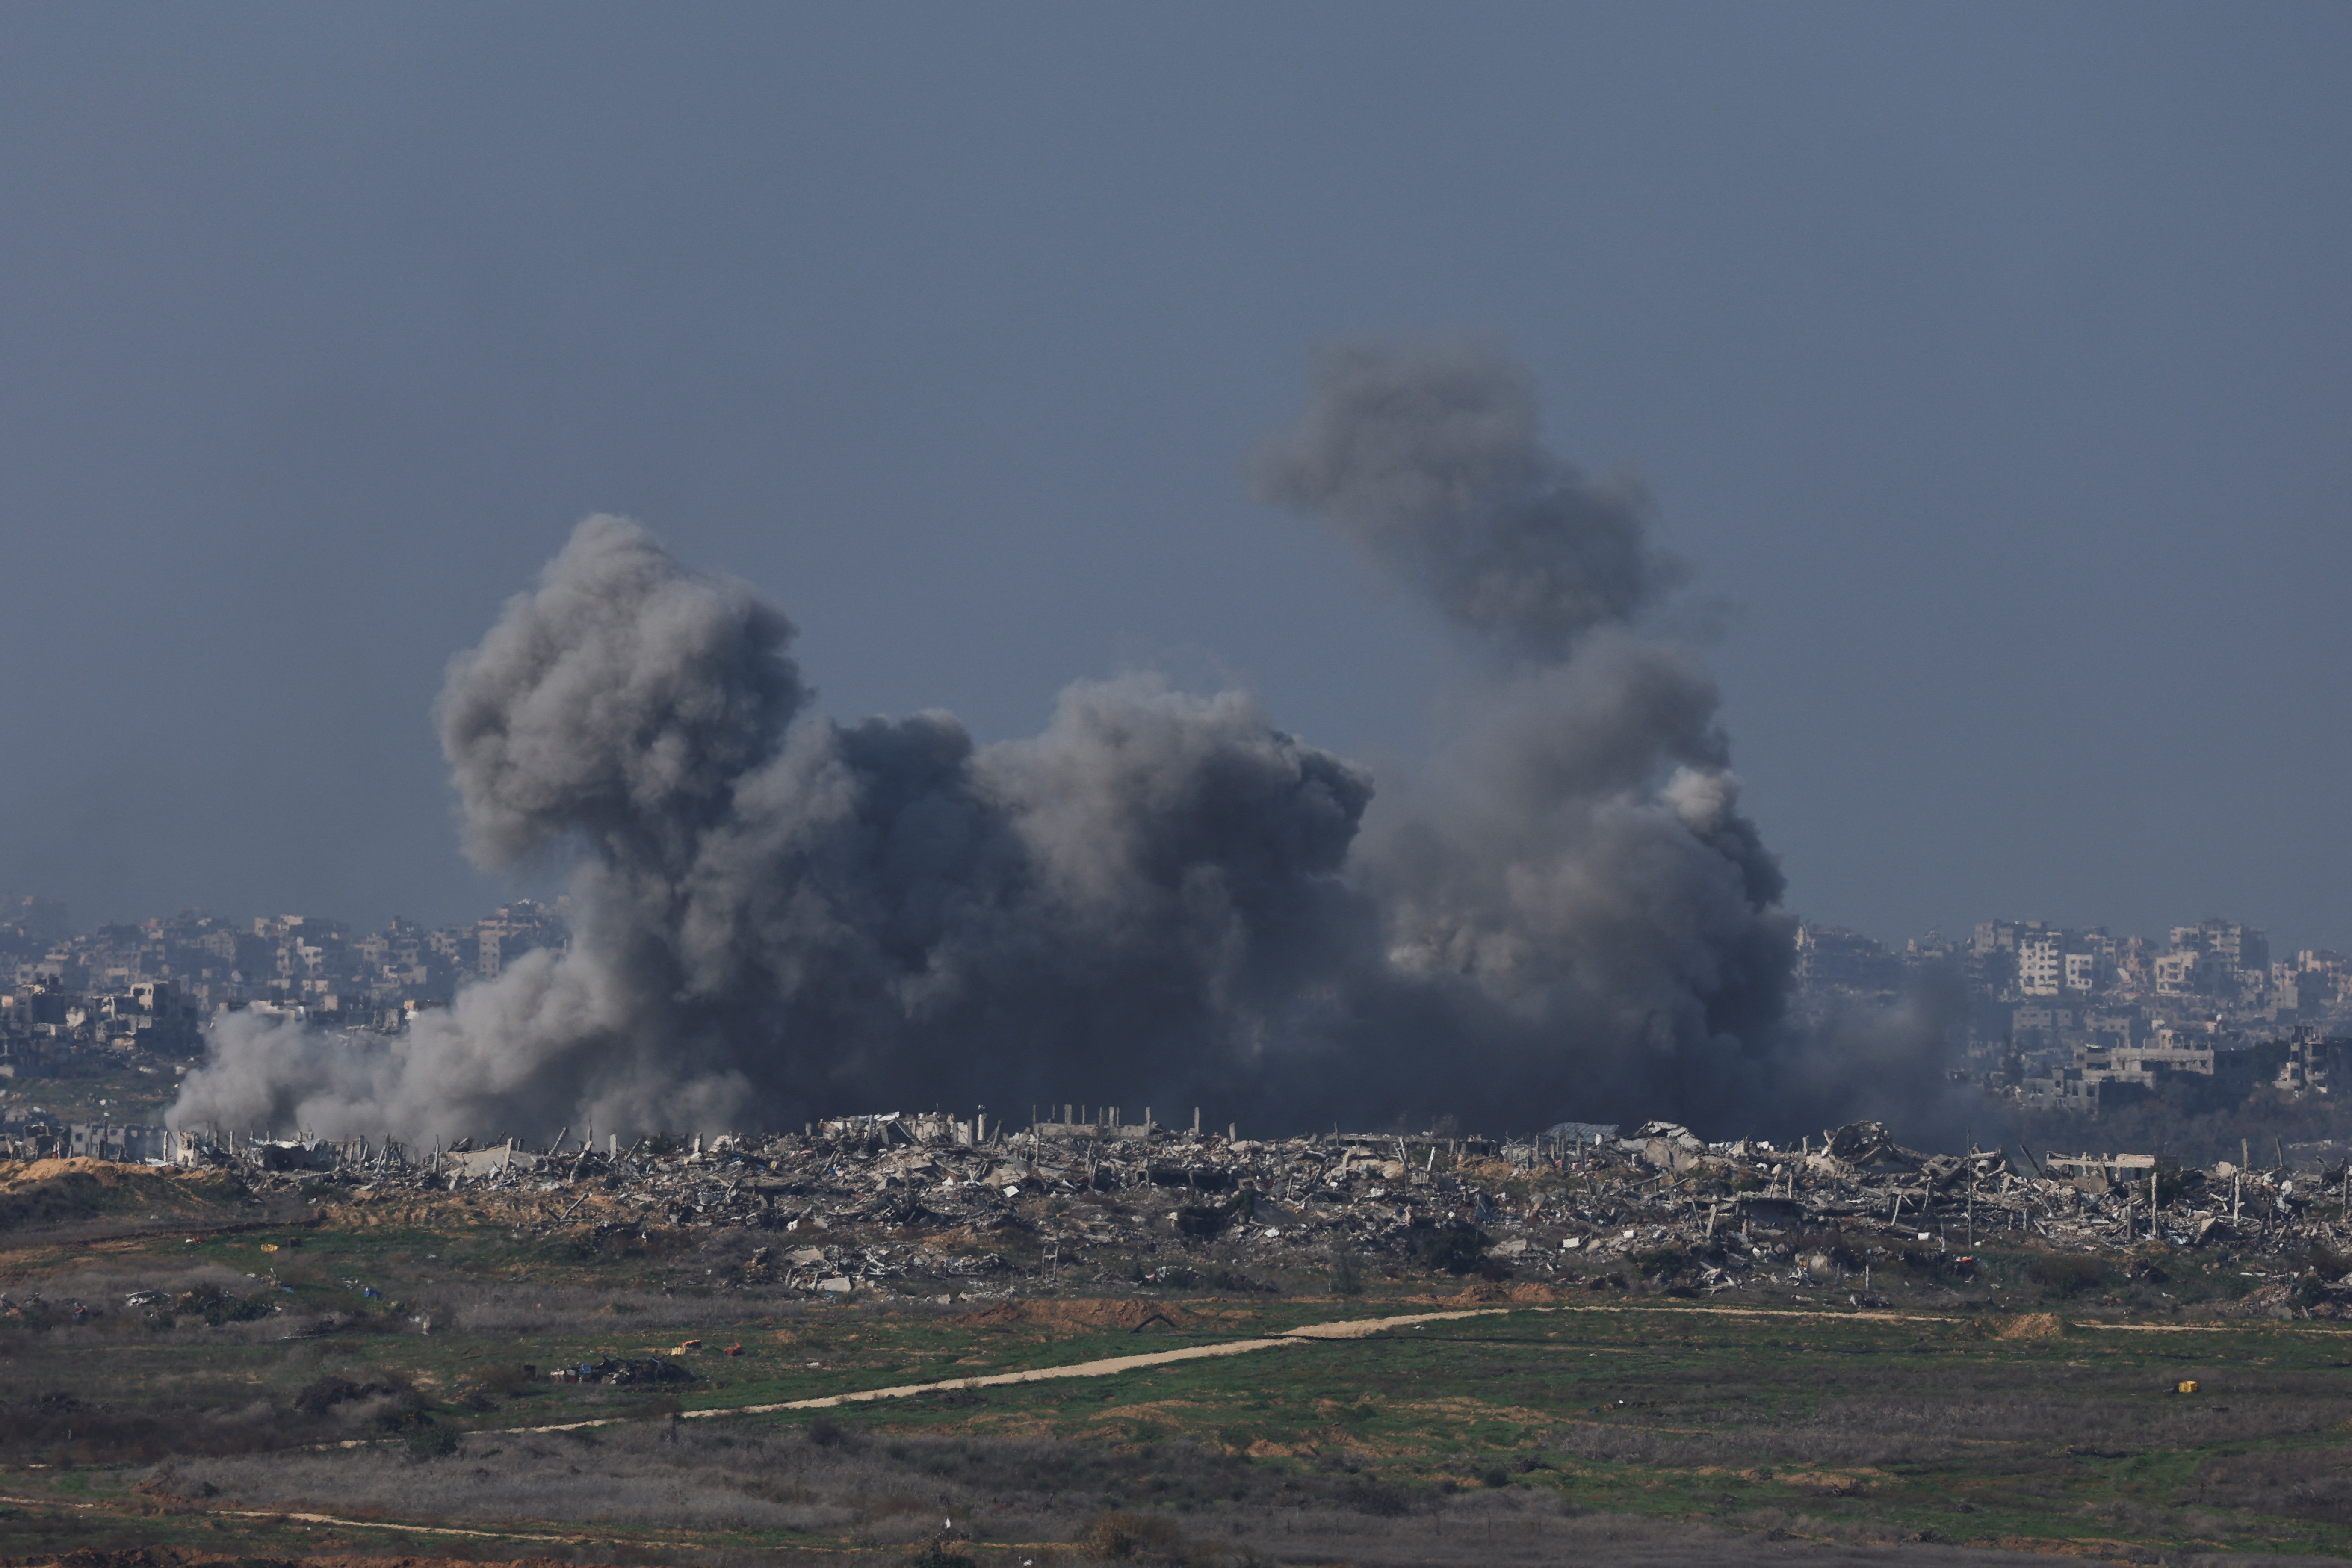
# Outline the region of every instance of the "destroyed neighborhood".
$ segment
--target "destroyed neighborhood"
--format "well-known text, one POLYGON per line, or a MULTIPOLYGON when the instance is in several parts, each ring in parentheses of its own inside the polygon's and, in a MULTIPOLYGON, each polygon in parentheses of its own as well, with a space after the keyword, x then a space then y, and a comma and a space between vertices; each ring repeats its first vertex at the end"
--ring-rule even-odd
POLYGON ((1538 1136, 1488 1138, 1444 1130, 1244 1139, 1239 1129, 1063 1105, 1013 1121, 908 1112, 837 1118, 783 1135, 596 1139, 589 1129, 542 1146, 317 1140, 295 1129, 166 1131, 152 1112, 61 1119, 37 1100, 94 1072, 164 1090, 202 1057, 207 1021, 247 1010, 326 1028, 392 1033, 525 951, 567 944, 563 904, 513 903, 469 927, 427 931, 404 922, 359 937, 337 921, 288 915, 239 925, 194 912, 72 935, 60 904, 25 898, 6 903, 0 958, 14 957, 14 986, 0 1001, 0 1155, 215 1168, 267 1197, 296 1193, 360 1206, 450 1197, 508 1215, 518 1230, 625 1237, 657 1227, 757 1230, 751 1276, 824 1297, 878 1290, 956 1298, 1031 1283, 1246 1288, 1254 1273, 1311 1268, 1505 1277, 1582 1288, 1776 1291, 1865 1303, 1926 1281, 1968 1282, 1979 1243, 2131 1255, 2137 1280, 2170 1247, 2238 1258, 2262 1281, 2252 1306, 2329 1314, 2344 1290, 2325 1267, 2297 1264, 2352 1238, 2343 1145, 2242 1142, 2238 1159, 2200 1167, 2101 1145, 2102 1113, 2155 1096, 2192 1107, 2327 1099, 2345 1068, 2352 972, 2330 952, 2273 963, 2263 930, 2221 920, 2176 928, 2163 943, 2022 921, 1988 921, 1964 942, 1916 941, 1900 955, 1840 927, 1802 927, 1796 947, 1795 1013, 1818 1018, 1885 1001, 1930 966, 1959 977, 1969 1002, 1947 1037, 1956 1070, 1995 1107, 2068 1111, 2069 1146, 2043 1152, 1915 1152, 1867 1121, 1786 1142, 1707 1142, 1679 1126, 1562 1123, 1538 1136))
MULTIPOLYGON (((1841 926, 1801 926, 1795 942, 1791 1014, 1807 1024, 1886 1004, 1935 974, 1958 979, 1966 1002, 1945 1026, 1950 1074, 2010 1109, 2095 1114, 2156 1097, 2199 1109, 2234 1105, 2257 1093, 2326 1094, 2352 1041, 2352 962, 2316 948, 2273 960, 2264 929, 2219 919, 2173 928, 2162 941, 2023 921, 1984 921, 1965 939, 1914 938, 1899 952, 1841 926)), ((237 922, 195 910, 74 934, 61 902, 28 896, 0 903, 0 1131, 24 1135, 56 1118, 40 1084, 130 1072, 164 1090, 203 1059, 206 1026, 232 1013, 373 1037, 400 1035, 422 1013, 447 1006, 463 984, 495 979, 525 952, 567 950, 569 901, 516 900, 467 925, 428 930, 401 919, 368 933, 320 916, 282 915, 237 922)), ((103 1138, 150 1153, 135 1134, 83 1129, 76 1139, 103 1138)))
MULTIPOLYGON (((306 1197, 352 1214, 454 1201, 520 1238, 645 1239, 652 1230, 746 1230, 740 1281, 828 1297, 928 1298, 942 1303, 1056 1289, 1272 1289, 1255 1276, 1328 1269, 1343 1290, 1350 1275, 1460 1277, 1695 1297, 1737 1292, 1857 1307, 1890 1306, 1898 1292, 1985 1283, 1972 1253, 1980 1246, 2108 1256, 2135 1281, 2163 1284, 2165 1252, 2195 1248, 2263 1282, 2228 1310, 2276 1316, 2345 1316, 2352 1283, 2309 1261, 2352 1250, 2352 1173, 2287 1169, 2283 1146, 2271 1163, 2188 1168, 2147 1153, 1925 1153, 1900 1146, 1878 1122, 1852 1123, 1787 1148, 1754 1141, 1709 1144, 1680 1126, 1565 1124, 1532 1140, 1359 1132, 1259 1141, 1208 1127, 1122 1121, 1117 1110, 1068 1106, 1010 1128, 987 1118, 894 1113, 829 1120, 790 1136, 598 1140, 592 1128, 534 1149, 512 1142, 420 1150, 385 1140, 307 1141, 212 1133, 166 1134, 155 1163, 218 1169, 261 1199, 306 1197)), ((559 1373, 627 1381, 643 1368, 559 1373)), ((7 1151, 26 1159, 62 1152, 37 1144, 7 1151)))

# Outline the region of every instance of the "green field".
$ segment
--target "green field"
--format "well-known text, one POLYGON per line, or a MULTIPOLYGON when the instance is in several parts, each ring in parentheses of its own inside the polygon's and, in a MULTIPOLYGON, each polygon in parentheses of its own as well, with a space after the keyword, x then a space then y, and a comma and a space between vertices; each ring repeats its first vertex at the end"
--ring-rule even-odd
POLYGON ((2352 1555, 2352 1331, 2331 1323, 2211 1317, 2234 1269, 2133 1282, 2122 1272, 2036 1286, 2031 1255, 1980 1254, 1975 1284, 1879 1282, 1883 1310, 1859 1310, 1832 1289, 1706 1300, 1499 1282, 1388 1280, 1343 1299, 1304 1279, 1230 1296, 1175 1296, 1114 1283, 950 1303, 884 1291, 830 1305, 740 1282, 740 1237, 667 1233, 621 1247, 517 1232, 452 1202, 425 1225, 343 1213, 299 1226, 26 1245, 0 1258, 0 1464, 10 1552, 170 1542, 292 1552, 383 1550, 733 1561, 817 1552, 903 1561, 954 1521, 955 1551, 982 1563, 1118 1545, 1129 1525, 1159 1533, 1134 1550, 1202 1561, 1531 1562, 1582 1540, 1629 1562, 1684 1551, 1726 1561, 1798 1539, 1927 1561, 1975 1559, 1959 1548, 2064 1549, 2149 1563, 2206 1552, 2352 1555), (926 1394, 835 1409, 697 1417, 691 1414, 1263 1338, 1299 1325, 1448 1310, 1485 1314, 1082 1378, 926 1394), (551 1382, 549 1369, 614 1356, 688 1368, 692 1381, 635 1388, 551 1382))

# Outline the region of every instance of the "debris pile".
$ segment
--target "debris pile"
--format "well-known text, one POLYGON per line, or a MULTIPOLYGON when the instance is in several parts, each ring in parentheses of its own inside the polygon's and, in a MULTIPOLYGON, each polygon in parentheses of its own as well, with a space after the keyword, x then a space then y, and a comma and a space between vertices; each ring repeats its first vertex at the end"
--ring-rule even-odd
MULTIPOLYGON (((407 1203, 453 1193, 505 1217, 520 1234, 562 1231, 597 1239, 681 1230, 748 1230, 737 1283, 841 1297, 880 1289, 908 1295, 997 1295, 1016 1280, 1247 1289, 1277 1273, 1326 1272, 1343 1288, 1361 1272, 1479 1274, 1598 1289, 1641 1282, 1690 1295, 1754 1288, 1835 1289, 1858 1302, 1898 1268, 1910 1282, 1969 1280, 1979 1245, 2137 1257, 2176 1247, 2296 1261, 2293 1278, 2317 1274, 2352 1234, 2352 1182, 2345 1170, 2185 1168, 2156 1155, 1985 1152, 1929 1154, 1902 1147, 1881 1123, 1857 1122, 1782 1148, 1764 1142, 1710 1142, 1671 1122, 1633 1129, 1570 1123, 1521 1142, 1405 1133, 1312 1135, 1259 1142, 1200 1127, 1172 1128, 1076 1109, 1016 1129, 937 1114, 849 1117, 773 1136, 596 1141, 592 1131, 531 1150, 510 1141, 416 1151, 391 1142, 216 1141, 198 1150, 256 1189, 298 1189, 346 1205, 407 1203)), ((2326 1307, 2337 1286, 2303 1287, 2297 1308, 2326 1307)))

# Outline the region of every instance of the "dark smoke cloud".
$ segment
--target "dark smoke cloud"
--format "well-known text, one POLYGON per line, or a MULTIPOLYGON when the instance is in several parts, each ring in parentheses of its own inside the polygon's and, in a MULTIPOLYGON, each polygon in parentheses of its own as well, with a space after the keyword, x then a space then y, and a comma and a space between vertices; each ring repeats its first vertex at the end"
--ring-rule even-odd
POLYGON ((480 647, 453 661, 436 715, 462 805, 468 850, 486 866, 503 866, 575 835, 612 860, 681 867, 698 836, 726 815, 740 779, 770 758, 805 697, 795 666, 782 654, 795 628, 743 584, 686 572, 644 528, 614 517, 587 520, 543 574, 538 592, 515 598, 480 647))
POLYGON ((1542 446, 1532 380, 1523 368, 1474 344, 1355 345, 1323 356, 1307 411, 1261 449, 1253 467, 1261 495, 1321 519, 1365 550, 1399 585, 1424 595, 1475 643, 1507 657, 1501 673, 1461 699, 1462 733, 1372 821, 1350 868, 1381 913, 1386 942, 1372 993, 1417 992, 1416 1006, 1374 1010, 1412 1020, 1404 1038, 1383 1038, 1371 1012, 1355 1021, 1351 1054, 1385 1058, 1367 1081, 1392 1094, 1448 1058, 1479 1076, 1454 1097, 1499 1115, 1520 1096, 1605 1118, 1678 1114, 1702 1120, 1768 1094, 1793 935, 1777 864, 1738 806, 1739 788, 1717 718, 1720 694, 1692 648, 1640 633, 1638 621, 1683 575, 1651 536, 1639 492, 1588 480, 1542 446))
POLYGON ((1628 619, 1683 580, 1683 568, 1649 536, 1646 498, 1632 484, 1594 482, 1551 455, 1540 442, 1535 381, 1524 368, 1475 344, 1362 344, 1328 351, 1318 363, 1315 400, 1293 428, 1265 444, 1253 467, 1262 498, 1325 519, 1395 578, 1427 595, 1449 619, 1513 653, 1549 660, 1566 657, 1576 638, 1594 627, 1628 619))
POLYGON ((584 914, 571 953, 535 954, 388 1042, 362 1035, 331 1046, 308 1031, 232 1017, 175 1110, 178 1121, 433 1135, 594 1124, 614 1129, 789 1121, 845 1104, 1018 1100, 1109 1080, 1199 1095, 1251 1080, 1302 973, 1327 967, 1351 899, 1338 877, 1371 788, 1360 770, 1274 729, 1246 694, 1191 697, 1145 677, 1072 686, 1043 735, 982 750, 945 713, 849 725, 803 717, 788 622, 740 584, 690 574, 635 523, 593 518, 475 651, 454 661, 438 711, 471 848, 492 866, 572 847, 586 857, 575 890, 584 914))
POLYGON ((845 725, 807 711, 786 619, 741 584, 690 572, 635 522, 593 517, 449 677, 437 710, 472 854, 493 867, 572 853, 580 923, 568 953, 534 953, 396 1037, 336 1038, 232 1016, 173 1113, 175 1122, 438 1135, 785 1124, 844 1109, 1087 1100, 1178 1114, 1199 1103, 1262 1125, 1458 1112, 1494 1125, 1664 1115, 1712 1125, 1858 1104, 1849 1058, 1920 1077, 1898 1037, 1859 1047, 1790 1037, 1780 1019, 1792 943, 1777 864, 1739 807, 1714 684, 1692 649, 1639 628, 1678 577, 1632 492, 1586 481, 1542 447, 1528 374, 1483 350, 1360 346, 1328 357, 1307 411, 1257 459, 1264 494, 1328 521, 1475 641, 1503 655, 1445 752, 1373 806, 1365 772, 1276 729, 1247 694, 1189 695, 1147 675, 1071 686, 1039 736, 981 748, 944 712, 845 725))

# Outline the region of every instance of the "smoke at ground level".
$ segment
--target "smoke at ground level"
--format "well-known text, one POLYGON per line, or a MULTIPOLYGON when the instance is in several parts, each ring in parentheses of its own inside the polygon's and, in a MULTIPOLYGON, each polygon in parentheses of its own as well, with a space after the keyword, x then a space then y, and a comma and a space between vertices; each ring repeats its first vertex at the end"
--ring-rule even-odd
POLYGON ((1777 858, 1742 807, 1715 682, 1696 650, 1650 624, 1688 573, 1657 546, 1639 489, 1590 479, 1542 445, 1532 377, 1476 345, 1368 342, 1328 355, 1298 421, 1266 442, 1254 470, 1264 494, 1345 537, 1473 654, 1453 741, 1411 770, 1382 777, 1283 728, 1248 691, 1186 692, 1147 672, 1072 683, 1038 735, 982 746, 944 711, 845 723, 812 710, 788 616, 746 583, 694 571, 635 521, 592 517, 450 673, 436 710, 471 855, 492 869, 576 855, 574 938, 565 952, 532 954, 389 1037, 338 1037, 230 1016, 173 1113, 178 1121, 406 1136, 788 1126, 835 1110, 1088 1101, 1184 1108, 1282 1128, 1451 1115, 1491 1128, 1660 1117, 1737 1134, 1884 1111, 1927 1114, 1944 1097, 1931 1001, 1801 1032, 1783 1016, 1794 931, 1777 858))

